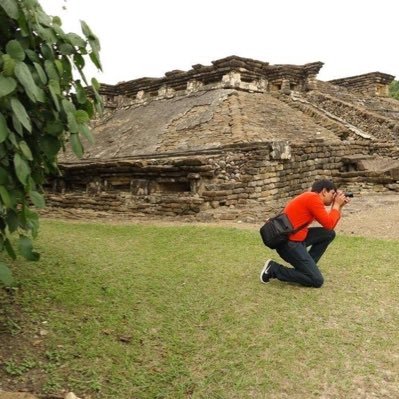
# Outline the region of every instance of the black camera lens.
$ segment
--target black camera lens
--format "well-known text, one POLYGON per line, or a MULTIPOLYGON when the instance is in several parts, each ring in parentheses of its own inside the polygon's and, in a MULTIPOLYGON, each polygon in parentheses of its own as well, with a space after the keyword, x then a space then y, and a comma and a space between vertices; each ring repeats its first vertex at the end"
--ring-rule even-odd
POLYGON ((345 197, 352 198, 354 197, 353 193, 351 192, 346 192, 344 193, 345 197))

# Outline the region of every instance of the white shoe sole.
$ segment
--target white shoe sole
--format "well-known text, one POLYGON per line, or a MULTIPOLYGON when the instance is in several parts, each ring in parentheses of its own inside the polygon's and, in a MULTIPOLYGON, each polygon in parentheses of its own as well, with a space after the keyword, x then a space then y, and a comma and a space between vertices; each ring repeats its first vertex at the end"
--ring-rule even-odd
POLYGON ((264 273, 267 273, 271 266, 270 264, 272 260, 270 259, 268 259, 265 263, 263 268, 260 274, 260 279, 261 283, 266 284, 270 281, 271 280, 269 280, 265 282, 262 278, 264 273))

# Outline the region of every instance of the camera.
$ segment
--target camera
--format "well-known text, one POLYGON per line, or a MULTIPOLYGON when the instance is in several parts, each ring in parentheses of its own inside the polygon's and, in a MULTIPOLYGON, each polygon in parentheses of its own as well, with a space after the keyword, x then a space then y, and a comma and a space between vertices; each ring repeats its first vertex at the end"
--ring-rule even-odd
POLYGON ((352 198, 354 197, 354 194, 351 192, 344 192, 345 197, 352 198))

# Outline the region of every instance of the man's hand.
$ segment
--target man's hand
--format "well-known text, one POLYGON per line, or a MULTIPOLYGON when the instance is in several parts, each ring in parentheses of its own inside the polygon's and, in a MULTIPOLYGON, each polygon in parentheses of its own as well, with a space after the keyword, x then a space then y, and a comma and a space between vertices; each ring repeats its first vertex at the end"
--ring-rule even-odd
POLYGON ((350 203, 350 198, 345 196, 344 192, 338 190, 335 196, 332 208, 338 209, 339 210, 344 206, 349 203, 350 203))

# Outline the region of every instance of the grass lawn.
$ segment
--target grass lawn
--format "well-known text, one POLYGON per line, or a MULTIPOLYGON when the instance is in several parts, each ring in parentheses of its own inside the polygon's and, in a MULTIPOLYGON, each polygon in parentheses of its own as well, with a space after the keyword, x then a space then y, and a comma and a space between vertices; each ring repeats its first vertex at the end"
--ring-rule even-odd
POLYGON ((0 313, 0 369, 0 389, 25 387, 47 395, 73 391, 80 397, 125 399, 180 398, 268 398, 399 398, 399 309, 398 305, 399 241, 387 241, 353 237, 338 237, 321 260, 320 266, 325 277, 325 285, 320 289, 303 288, 274 280, 266 285, 259 283, 259 274, 265 259, 277 255, 263 246, 257 231, 241 229, 197 226, 161 227, 142 225, 108 225, 43 220, 36 247, 42 254, 41 260, 35 263, 19 260, 12 265, 19 287, 10 295, 0 294, 4 305, 0 313))

